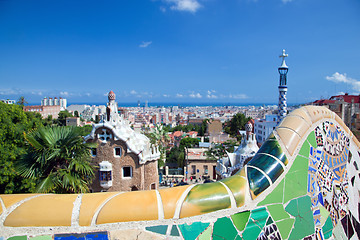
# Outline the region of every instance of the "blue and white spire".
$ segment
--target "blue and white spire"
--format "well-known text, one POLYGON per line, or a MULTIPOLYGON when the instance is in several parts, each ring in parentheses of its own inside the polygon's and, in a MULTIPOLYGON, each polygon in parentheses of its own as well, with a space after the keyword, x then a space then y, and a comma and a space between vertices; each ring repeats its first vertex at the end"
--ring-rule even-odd
POLYGON ((285 57, 288 57, 288 54, 285 54, 285 50, 283 50, 283 54, 278 57, 282 58, 282 64, 278 69, 280 76, 280 81, 278 89, 279 89, 279 94, 278 113, 278 119, 277 124, 279 124, 286 115, 287 113, 287 104, 286 100, 287 88, 287 77, 288 67, 285 62, 285 57))

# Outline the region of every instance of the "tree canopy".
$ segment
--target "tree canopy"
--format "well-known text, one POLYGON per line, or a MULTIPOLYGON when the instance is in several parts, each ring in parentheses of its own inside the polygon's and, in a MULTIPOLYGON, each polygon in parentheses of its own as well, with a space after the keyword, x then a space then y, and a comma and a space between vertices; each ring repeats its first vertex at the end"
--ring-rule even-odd
POLYGON ((239 140, 241 139, 241 135, 239 134, 239 130, 245 130, 245 124, 251 119, 250 117, 246 118, 244 114, 240 113, 236 113, 231 120, 226 122, 224 125, 224 131, 229 134, 233 137, 235 137, 239 140))

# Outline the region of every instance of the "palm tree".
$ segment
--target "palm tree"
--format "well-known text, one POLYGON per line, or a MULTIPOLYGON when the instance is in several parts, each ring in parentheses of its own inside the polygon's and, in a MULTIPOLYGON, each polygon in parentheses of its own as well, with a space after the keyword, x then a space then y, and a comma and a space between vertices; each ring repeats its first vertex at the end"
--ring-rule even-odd
POLYGON ((94 176, 94 168, 90 162, 90 149, 97 144, 84 143, 83 139, 76 130, 76 127, 61 127, 56 126, 52 127, 44 127, 36 129, 24 135, 26 141, 29 145, 28 153, 17 162, 17 169, 21 176, 35 180, 37 184, 36 191, 46 193, 81 193, 89 191, 89 186, 94 176))
POLYGON ((155 127, 154 132, 153 132, 147 135, 150 139, 151 144, 154 145, 159 146, 160 154, 160 161, 164 162, 163 161, 165 157, 165 153, 167 144, 170 142, 170 138, 168 134, 161 125, 155 125, 155 127))

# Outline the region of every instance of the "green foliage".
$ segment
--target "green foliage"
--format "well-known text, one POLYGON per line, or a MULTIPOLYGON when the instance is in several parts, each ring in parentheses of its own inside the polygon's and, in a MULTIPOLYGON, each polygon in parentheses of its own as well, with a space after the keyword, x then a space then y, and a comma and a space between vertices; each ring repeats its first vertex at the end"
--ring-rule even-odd
POLYGON ((207 129, 207 125, 209 121, 209 119, 204 119, 201 125, 195 125, 191 124, 185 125, 179 125, 173 128, 170 128, 169 126, 168 132, 182 131, 185 132, 195 131, 199 133, 197 134, 200 136, 204 136, 204 133, 205 135, 207 129))
POLYGON ((235 137, 239 140, 241 139, 241 135, 239 134, 239 130, 245 130, 245 124, 251 119, 250 117, 246 118, 244 114, 240 113, 236 113, 231 120, 226 122, 224 125, 224 131, 229 134, 233 137, 235 137))
POLYGON ((53 123, 58 126, 66 126, 66 118, 69 117, 74 117, 71 113, 66 110, 64 111, 60 111, 58 115, 58 118, 53 120, 53 123))
POLYGON ((239 142, 238 142, 234 140, 227 140, 227 141, 221 144, 217 144, 211 148, 207 151, 205 153, 207 157, 207 159, 212 160, 217 160, 225 156, 226 156, 226 152, 234 152, 234 148, 239 145, 239 142))
POLYGON ((92 126, 90 125, 86 125, 82 127, 77 127, 76 130, 80 136, 86 136, 91 133, 92 129, 92 126))
POLYGON ((83 142, 83 138, 80 136, 76 127, 60 127, 55 126, 51 127, 42 127, 25 134, 25 138, 29 146, 27 153, 21 158, 17 162, 16 166, 19 174, 25 178, 36 181, 36 192, 51 193, 81 193, 89 191, 89 186, 94 176, 94 168, 90 162, 90 148, 97 147, 92 144, 83 142))
POLYGON ((37 113, 25 112, 22 110, 22 106, 18 105, 11 105, 0 102, 0 193, 4 193, 8 194, 13 193, 30 192, 34 190, 35 184, 27 179, 25 179, 18 175, 15 169, 15 161, 21 157, 22 155, 26 153, 26 147, 25 140, 23 136, 24 132, 43 125, 41 115, 37 113))
POLYGON ((189 137, 185 138, 184 138, 180 140, 180 148, 184 149, 185 148, 190 148, 194 147, 199 144, 200 140, 196 138, 192 138, 189 137))
POLYGON ((17 102, 17 104, 22 106, 22 108, 25 104, 29 103, 25 100, 24 96, 23 96, 19 97, 19 98, 17 102))
POLYGON ((182 168, 184 167, 185 157, 185 149, 176 147, 172 147, 170 151, 167 152, 167 162, 172 163, 176 163, 178 167, 182 168))
MULTIPOLYGON (((161 159, 161 161, 164 162, 166 152, 166 148, 168 143, 170 140, 170 138, 168 134, 161 125, 156 125, 154 131, 150 133, 146 134, 149 138, 152 145, 157 145, 155 146, 159 147, 160 153, 160 158, 159 163, 161 159)), ((159 165, 160 167, 160 162, 159 165)))
POLYGON ((77 111, 75 111, 74 114, 75 117, 79 117, 79 112, 77 111))

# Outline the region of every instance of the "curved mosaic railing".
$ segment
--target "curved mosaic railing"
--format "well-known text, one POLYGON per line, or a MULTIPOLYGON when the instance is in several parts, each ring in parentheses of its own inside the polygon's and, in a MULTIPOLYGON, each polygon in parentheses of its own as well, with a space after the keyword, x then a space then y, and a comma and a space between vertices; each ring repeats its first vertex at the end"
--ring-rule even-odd
POLYGON ((308 106, 296 110, 289 114, 263 145, 253 159, 240 171, 232 177, 213 183, 177 187, 152 191, 128 192, 115 192, 67 195, 43 194, 34 194, 0 195, 0 238, 16 240, 34 239, 39 240, 84 238, 119 239, 166 239, 170 238, 179 239, 315 239, 343 238, 354 239, 360 238, 359 214, 359 193, 360 189, 359 170, 359 142, 336 114, 323 107, 308 106))

